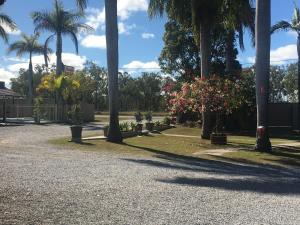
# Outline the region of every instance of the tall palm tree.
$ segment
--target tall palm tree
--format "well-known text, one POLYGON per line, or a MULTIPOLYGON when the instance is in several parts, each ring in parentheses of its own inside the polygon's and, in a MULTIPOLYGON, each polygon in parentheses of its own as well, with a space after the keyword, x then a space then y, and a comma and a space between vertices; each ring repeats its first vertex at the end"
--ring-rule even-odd
POLYGON ((34 35, 28 36, 26 34, 22 34, 21 36, 21 40, 15 42, 10 45, 8 49, 8 53, 15 52, 18 57, 20 57, 24 55, 25 54, 29 54, 29 64, 28 85, 28 93, 29 103, 32 104, 33 102, 33 71, 32 58, 33 54, 43 54, 45 57, 45 63, 47 66, 48 58, 48 54, 51 53, 51 49, 47 48, 46 48, 38 42, 39 37, 39 33, 35 33, 34 35))
POLYGON ((5 26, 12 30, 13 31, 17 29, 17 27, 15 23, 14 23, 10 17, 2 13, 0 13, 0 37, 6 42, 4 43, 8 43, 8 34, 4 27, 5 26))
POLYGON ((122 137, 119 126, 118 111, 119 104, 118 97, 118 34, 117 11, 117 0, 105 0, 106 25, 106 31, 107 53, 108 75, 109 102, 110 120, 109 126, 108 141, 116 143, 122 143, 122 137))
POLYGON ((280 30, 289 31, 293 31, 297 33, 297 43, 298 63, 298 113, 298 129, 300 129, 300 11, 296 4, 295 4, 293 17, 292 18, 291 22, 283 21, 281 21, 271 27, 271 33, 273 33, 276 31, 280 30))
POLYGON ((42 12, 33 12, 32 15, 33 21, 35 25, 35 32, 44 31, 48 31, 52 33, 46 40, 45 45, 46 49, 51 40, 56 36, 56 74, 60 76, 63 71, 62 52, 62 36, 65 35, 70 36, 72 41, 73 41, 76 49, 76 53, 78 54, 78 43, 77 34, 82 31, 91 31, 94 29, 87 25, 80 22, 84 14, 80 13, 71 11, 66 11, 63 6, 62 2, 59 0, 54 0, 54 9, 50 12, 46 11, 42 12))
POLYGON ((270 0, 256 0, 256 30, 255 34, 256 52, 256 62, 255 66, 256 76, 256 88, 257 110, 257 133, 256 150, 263 151, 271 151, 271 144, 269 139, 268 124, 268 109, 269 87, 270 65, 270 36, 271 14, 271 4, 270 0))
MULTIPOLYGON (((218 16, 221 10, 222 2, 221 0, 204 0, 200 1, 196 0, 185 1, 171 0, 150 0, 149 4, 148 13, 151 19, 157 15, 162 16, 165 10, 170 18, 174 19, 185 26, 189 27, 193 27, 195 36, 200 46, 201 60, 201 76, 205 78, 209 76, 210 72, 211 58, 211 41, 212 29, 218 20, 218 16), (185 19, 188 17, 192 17, 191 24, 186 23, 191 20, 185 19)), ((202 132, 201 137, 204 139, 209 139, 211 132, 211 124, 210 113, 205 112, 202 116, 202 132)))
POLYGON ((234 69, 234 63, 235 59, 234 48, 235 37, 236 31, 238 34, 239 47, 243 52, 244 48, 244 43, 243 39, 244 29, 248 29, 253 39, 254 39, 255 27, 255 10, 252 6, 253 0, 224 0, 222 6, 222 14, 224 19, 223 22, 224 27, 227 31, 226 50, 226 69, 227 74, 231 74, 235 72, 234 69))

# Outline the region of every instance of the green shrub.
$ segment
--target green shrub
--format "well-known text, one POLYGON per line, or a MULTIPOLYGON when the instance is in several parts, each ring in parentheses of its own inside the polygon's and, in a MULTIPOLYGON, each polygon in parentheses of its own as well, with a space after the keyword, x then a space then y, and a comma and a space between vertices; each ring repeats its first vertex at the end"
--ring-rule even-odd
POLYGON ((164 116, 163 123, 163 124, 170 125, 171 123, 171 118, 167 116, 165 118, 164 116))

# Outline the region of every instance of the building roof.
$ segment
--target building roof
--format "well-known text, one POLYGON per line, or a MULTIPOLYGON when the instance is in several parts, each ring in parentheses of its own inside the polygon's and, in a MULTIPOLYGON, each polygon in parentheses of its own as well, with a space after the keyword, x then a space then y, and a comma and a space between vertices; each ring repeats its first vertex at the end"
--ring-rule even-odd
POLYGON ((0 99, 16 98, 23 98, 23 96, 11 90, 6 88, 2 88, 1 90, 0 88, 0 99))

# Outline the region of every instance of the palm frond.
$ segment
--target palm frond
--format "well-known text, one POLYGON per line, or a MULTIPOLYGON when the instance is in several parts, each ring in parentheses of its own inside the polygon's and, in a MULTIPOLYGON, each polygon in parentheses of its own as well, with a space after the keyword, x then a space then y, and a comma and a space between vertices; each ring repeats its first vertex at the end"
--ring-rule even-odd
POLYGON ((0 26, 4 25, 8 26, 12 31, 13 29, 13 31, 17 29, 17 27, 14 21, 8 16, 4 14, 0 14, 0 26))
POLYGON ((78 40, 76 34, 73 32, 69 32, 69 36, 70 36, 72 41, 73 41, 75 47, 76 53, 77 55, 79 51, 78 48, 78 40))
POLYGON ((166 4, 166 0, 150 0, 148 8, 148 14, 150 18, 153 18, 159 16, 163 16, 165 9, 166 4))
POLYGON ((286 31, 287 30, 291 29, 292 27, 290 23, 286 21, 281 21, 271 27, 271 34, 275 32, 275 31, 284 30, 286 31))
POLYGON ((80 11, 83 12, 83 11, 87 6, 87 2, 89 1, 85 0, 76 0, 76 3, 80 11))
POLYGON ((0 37, 6 42, 4 43, 8 43, 8 35, 5 29, 1 26, 0 27, 0 37))

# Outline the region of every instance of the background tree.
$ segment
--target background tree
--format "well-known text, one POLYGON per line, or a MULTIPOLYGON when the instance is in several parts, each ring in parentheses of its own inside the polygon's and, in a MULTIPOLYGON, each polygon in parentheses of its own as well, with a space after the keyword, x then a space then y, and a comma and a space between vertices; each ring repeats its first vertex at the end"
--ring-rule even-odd
POLYGON ((255 67, 256 75, 256 88, 257 110, 257 136, 255 149, 261 151, 271 151, 271 144, 269 139, 268 118, 268 109, 269 87, 270 63, 270 34, 271 12, 271 4, 270 0, 256 0, 256 36, 255 40, 256 46, 256 63, 255 67))
POLYGON ((94 101, 93 102, 95 106, 95 110, 99 111, 102 110, 106 110, 107 108, 108 85, 107 80, 107 71, 108 70, 103 67, 101 67, 94 63, 90 61, 87 61, 84 66, 84 73, 88 74, 95 83, 95 88, 93 94, 94 101))
POLYGON ((48 31, 52 33, 46 40, 45 44, 45 48, 47 48, 50 41, 56 36, 56 58, 57 56, 56 65, 56 74, 59 75, 63 72, 62 51, 63 42, 62 41, 62 36, 65 35, 70 36, 72 41, 73 41, 75 46, 76 52, 78 55, 78 44, 77 33, 84 31, 91 31, 94 29, 88 25, 80 22, 83 17, 82 13, 75 12, 64 9, 62 2, 59 0, 54 0, 54 4, 53 9, 51 12, 46 11, 42 12, 33 12, 32 15, 33 21, 35 25, 35 32, 44 31, 48 31))
POLYGON ((298 63, 295 63, 288 65, 285 72, 286 74, 284 77, 282 82, 283 82, 285 92, 286 92, 287 101, 295 103, 298 102, 298 85, 297 87, 298 81, 298 63))
POLYGON ((47 65, 48 58, 48 54, 50 54, 52 49, 46 48, 38 42, 39 37, 39 33, 36 33, 36 34, 29 36, 25 34, 21 34, 21 40, 15 42, 10 45, 8 49, 8 53, 15 52, 18 57, 20 57, 24 55, 24 54, 28 54, 29 55, 29 59, 28 80, 28 99, 30 104, 33 104, 33 74, 33 69, 32 58, 33 54, 40 54, 45 55, 45 65, 47 65))
MULTIPOLYGON (((271 33, 272 33, 278 30, 288 30, 296 32, 298 36, 297 37, 297 44, 298 64, 298 109, 300 109, 300 13, 299 8, 295 4, 294 13, 292 19, 290 23, 284 20, 279 22, 273 26, 271 28, 271 33)), ((298 110, 298 122, 299 120, 298 128, 300 128, 300 110, 298 110)))
MULTIPOLYGON (((165 10, 169 17, 176 20, 178 22, 187 27, 192 27, 193 29, 194 36, 199 44, 200 42, 201 64, 201 76, 205 78, 209 76, 210 72, 211 60, 211 40, 212 30, 215 24, 217 24, 218 19, 223 1, 219 0, 207 0, 199 1, 195 0, 185 1, 170 0, 166 1, 156 0, 150 0, 149 4, 148 13, 151 18, 157 15, 162 16, 165 10), (191 20, 186 19, 191 17, 191 20)), ((204 112, 202 122, 202 138, 209 139, 211 131, 210 115, 208 112, 204 112)))
POLYGON ((119 108, 118 87, 118 31, 117 4, 117 0, 105 0, 106 35, 107 51, 108 76, 109 105, 110 119, 109 125, 108 141, 118 143, 122 142, 122 136, 120 131, 118 113, 119 108))

